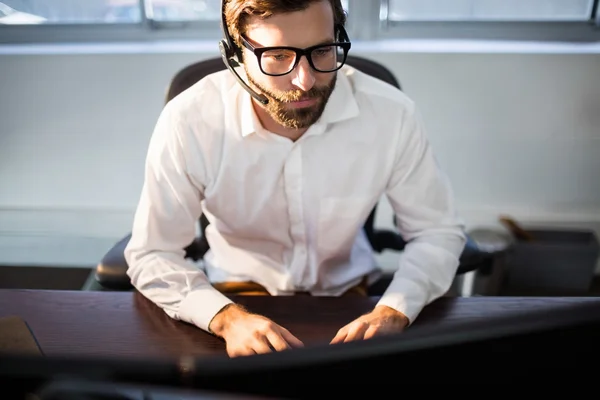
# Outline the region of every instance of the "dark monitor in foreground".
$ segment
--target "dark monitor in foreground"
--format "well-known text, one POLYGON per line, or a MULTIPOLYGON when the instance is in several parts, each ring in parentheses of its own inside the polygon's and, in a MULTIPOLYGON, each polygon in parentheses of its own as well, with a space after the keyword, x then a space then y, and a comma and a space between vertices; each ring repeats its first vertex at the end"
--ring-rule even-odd
POLYGON ((434 326, 412 327, 402 334, 333 346, 317 346, 277 353, 232 359, 225 357, 163 361, 131 361, 99 359, 61 359, 46 357, 7 356, 0 358, 0 383, 12 382, 27 388, 39 388, 60 378, 103 383, 109 387, 116 384, 147 385, 163 388, 186 388, 196 392, 241 396, 266 396, 270 398, 312 398, 321 396, 326 391, 335 397, 356 396, 361 391, 373 398, 394 393, 399 396, 405 393, 406 385, 457 384, 463 385, 482 384, 505 385, 531 383, 545 387, 570 386, 574 384, 594 382, 598 375, 595 363, 600 355, 600 302, 583 303, 561 307, 552 312, 536 313, 519 313, 508 317, 476 320, 442 328, 434 326))

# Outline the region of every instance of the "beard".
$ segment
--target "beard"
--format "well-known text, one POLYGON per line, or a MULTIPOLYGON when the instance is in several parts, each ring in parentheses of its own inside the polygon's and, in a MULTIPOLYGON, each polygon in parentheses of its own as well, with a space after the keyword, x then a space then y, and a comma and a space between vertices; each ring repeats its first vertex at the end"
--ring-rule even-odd
POLYGON ((268 103, 263 106, 272 118, 278 123, 286 128, 297 129, 302 129, 307 128, 319 120, 335 87, 337 75, 334 75, 330 83, 326 85, 312 88, 308 91, 297 90, 281 91, 269 90, 254 80, 246 69, 246 75, 251 87, 257 90, 268 99, 268 103), (317 101, 313 105, 300 108, 289 108, 288 103, 301 100, 314 99, 317 101))

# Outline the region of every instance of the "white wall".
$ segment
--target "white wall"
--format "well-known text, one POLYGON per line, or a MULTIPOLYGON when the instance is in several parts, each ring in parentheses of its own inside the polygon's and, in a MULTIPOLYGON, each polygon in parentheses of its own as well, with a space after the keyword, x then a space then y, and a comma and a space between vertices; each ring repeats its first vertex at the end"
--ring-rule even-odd
MULTIPOLYGON (((166 87, 173 74, 187 64, 218 53, 202 48, 145 49, 132 53, 127 49, 85 48, 0 48, 0 264, 95 265, 107 249, 129 229, 142 182, 142 169, 147 143, 164 98, 166 87)), ((566 223, 576 227, 591 227, 600 231, 600 50, 582 51, 568 47, 547 51, 489 47, 473 50, 407 48, 397 51, 360 44, 353 52, 381 61, 397 74, 405 91, 418 103, 426 121, 437 156, 453 182, 458 204, 469 228, 481 225, 496 226, 499 213, 508 213, 525 222, 540 224, 566 223)), ((378 214, 379 225, 390 226, 390 208, 384 200, 378 214)), ((391 253, 380 257, 383 265, 391 268, 396 260, 391 253)))

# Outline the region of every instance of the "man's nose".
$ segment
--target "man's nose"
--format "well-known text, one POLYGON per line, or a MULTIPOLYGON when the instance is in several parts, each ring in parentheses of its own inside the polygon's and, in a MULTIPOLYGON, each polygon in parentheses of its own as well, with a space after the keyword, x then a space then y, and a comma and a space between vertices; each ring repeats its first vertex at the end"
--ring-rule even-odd
POLYGON ((294 75, 292 82, 295 86, 304 91, 308 91, 313 87, 315 83, 315 79, 314 72, 311 67, 307 59, 303 56, 300 60, 293 73, 294 75))

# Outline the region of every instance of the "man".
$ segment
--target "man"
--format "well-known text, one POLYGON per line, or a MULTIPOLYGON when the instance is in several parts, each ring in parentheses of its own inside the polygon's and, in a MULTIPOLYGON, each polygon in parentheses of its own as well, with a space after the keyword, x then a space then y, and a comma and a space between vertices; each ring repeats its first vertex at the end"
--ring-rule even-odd
POLYGON ((339 0, 229 0, 224 9, 227 30, 243 56, 243 67, 210 75, 167 104, 159 118, 149 146, 144 184, 126 254, 128 273, 135 287, 172 317, 193 324, 224 339, 229 356, 248 355, 302 346, 302 342, 285 328, 232 302, 227 295, 234 286, 258 288, 271 295, 293 295, 298 292, 335 296, 359 291, 363 282, 372 283, 378 275, 372 251, 361 228, 370 211, 385 193, 398 217, 399 227, 408 243, 391 284, 373 311, 341 328, 331 343, 368 339, 379 334, 399 332, 412 323, 426 304, 447 292, 453 280, 465 240, 460 222, 456 218, 449 184, 437 166, 414 105, 401 91, 342 64, 349 46, 343 28, 345 16, 339 0), (203 212, 211 223, 205 232, 211 249, 204 259, 204 269, 184 260, 184 249, 195 237, 198 218, 203 212))

